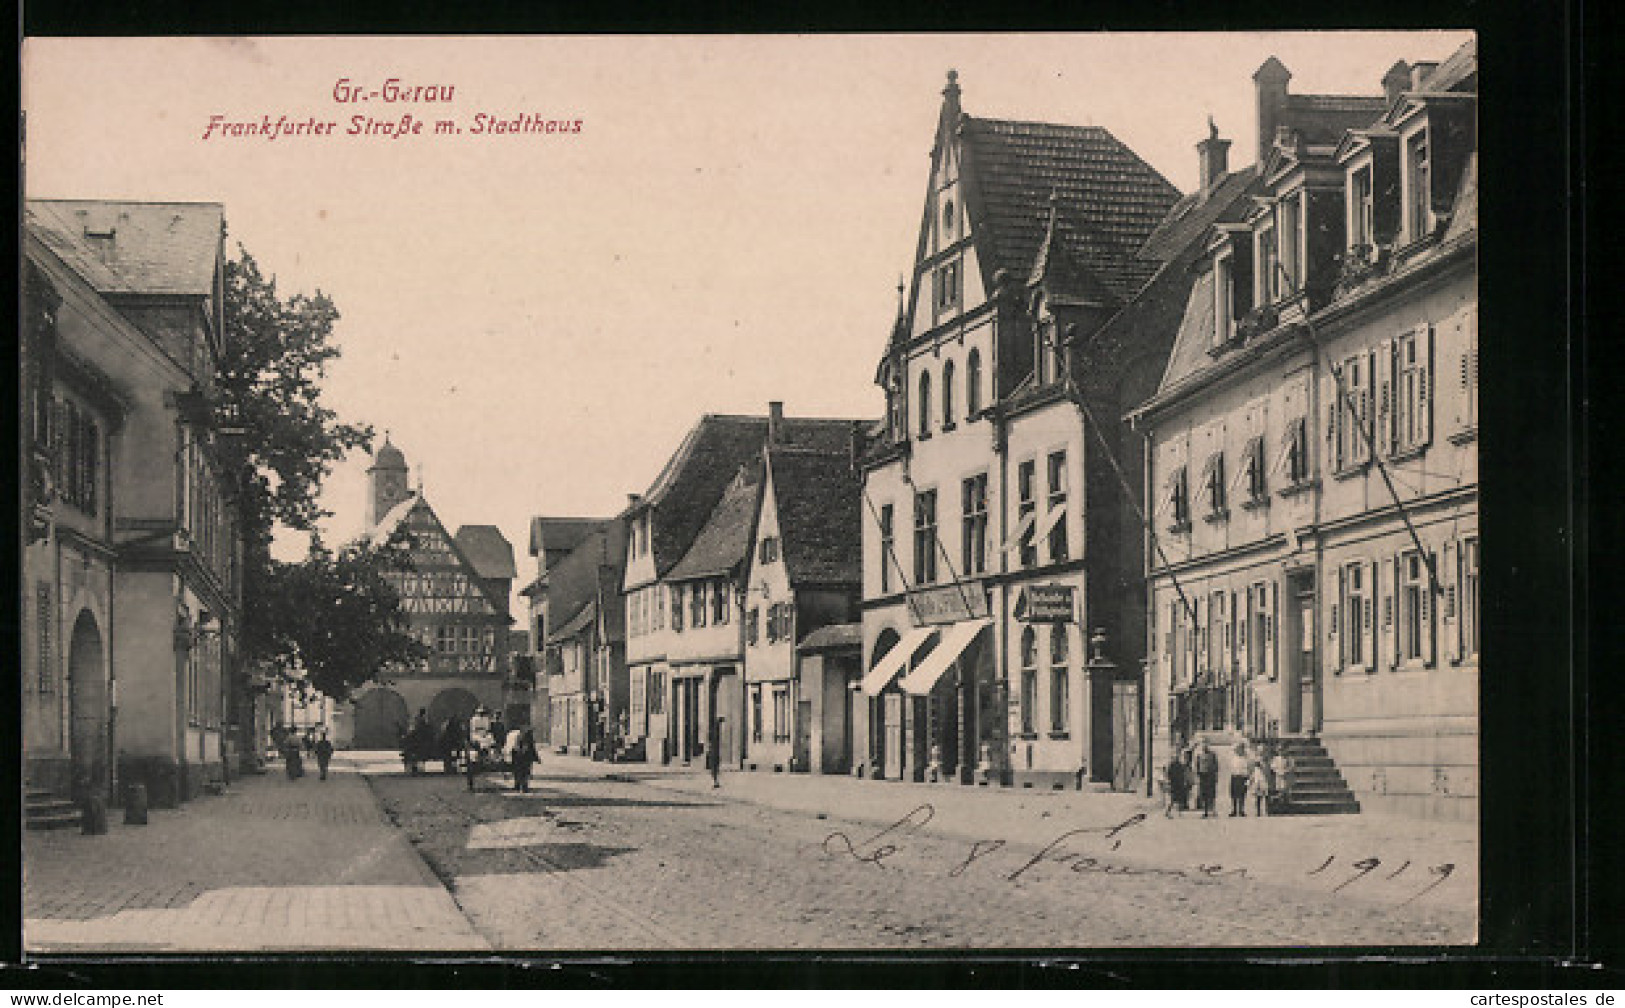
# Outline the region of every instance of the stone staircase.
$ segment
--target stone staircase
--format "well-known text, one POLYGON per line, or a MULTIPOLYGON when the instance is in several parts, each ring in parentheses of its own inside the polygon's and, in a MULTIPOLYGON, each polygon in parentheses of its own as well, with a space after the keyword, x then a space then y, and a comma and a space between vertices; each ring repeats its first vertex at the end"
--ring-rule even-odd
POLYGON ((1281 737, 1274 740, 1291 758, 1294 769, 1289 803, 1276 814, 1291 815, 1343 814, 1360 812, 1359 803, 1319 739, 1298 737, 1281 737))
POLYGON ((43 789, 29 788, 25 792, 25 826, 31 830, 52 830, 78 827, 81 823, 81 811, 72 800, 43 789))

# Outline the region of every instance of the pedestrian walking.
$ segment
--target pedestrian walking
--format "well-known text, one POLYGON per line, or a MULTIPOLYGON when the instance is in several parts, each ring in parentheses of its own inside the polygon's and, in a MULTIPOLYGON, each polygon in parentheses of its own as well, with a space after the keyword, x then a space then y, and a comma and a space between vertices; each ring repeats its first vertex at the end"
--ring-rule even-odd
POLYGON ((443 766, 443 774, 452 774, 456 772, 458 755, 462 747, 461 729, 458 720, 454 717, 447 717, 441 727, 437 743, 443 766))
POLYGON ((333 745, 324 730, 319 736, 313 746, 313 752, 319 769, 319 779, 323 781, 327 780, 330 763, 334 749, 333 745))
POLYGON ((500 764, 503 758, 503 752, 506 746, 508 738, 508 729, 500 713, 492 715, 490 724, 493 752, 493 759, 500 764))
POLYGON ((713 781, 713 788, 720 788, 720 770, 722 762, 721 745, 721 728, 724 717, 712 717, 707 733, 705 760, 713 781))
POLYGON ((1198 804, 1204 818, 1215 816, 1219 763, 1217 755, 1204 739, 1199 745, 1194 761, 1198 784, 1198 804))
POLYGON ((1231 805, 1230 817, 1245 817, 1246 802, 1250 773, 1250 761, 1246 742, 1237 742, 1229 758, 1229 785, 1231 805))
POLYGON ((1176 751, 1165 767, 1165 785, 1167 789, 1167 800, 1165 810, 1165 817, 1171 817, 1175 810, 1182 815, 1186 808, 1189 790, 1188 767, 1185 754, 1176 751))
POLYGON ((299 740, 296 733, 286 736, 284 743, 283 754, 286 775, 289 780, 296 780, 304 776, 303 760, 299 740))
POLYGON ((515 730, 513 734, 514 740, 509 749, 508 757, 516 790, 522 793, 528 793, 532 768, 539 760, 539 752, 536 746, 532 729, 527 728, 520 730, 515 730))
POLYGON ((1253 800, 1256 816, 1262 817, 1268 814, 1269 799, 1273 790, 1268 763, 1268 749, 1254 756, 1250 763, 1248 783, 1249 793, 1253 800))

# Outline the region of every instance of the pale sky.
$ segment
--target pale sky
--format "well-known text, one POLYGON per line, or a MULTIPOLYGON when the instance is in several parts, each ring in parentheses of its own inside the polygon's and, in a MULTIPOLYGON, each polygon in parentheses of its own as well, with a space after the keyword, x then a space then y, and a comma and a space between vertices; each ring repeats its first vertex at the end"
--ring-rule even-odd
MULTIPOLYGON (((1293 92, 1376 94, 1393 60, 1442 60, 1470 36, 1456 32, 1388 33, 155 39, 27 39, 23 64, 28 196, 221 201, 233 243, 244 243, 285 295, 320 288, 339 306, 342 359, 328 371, 326 401, 344 417, 389 429, 446 525, 497 524, 514 545, 523 583, 530 515, 612 515, 646 485, 702 412, 762 412, 778 398, 791 416, 878 416, 883 403, 871 379, 896 309, 896 278, 911 265, 945 71, 956 68, 970 115, 1105 126, 1184 192, 1196 185, 1195 147, 1212 115, 1239 168, 1256 150, 1252 73, 1272 53, 1293 71, 1293 92), (341 77, 376 91, 389 79, 454 88, 449 104, 336 103, 333 91, 341 77), (201 139, 212 113, 234 122, 274 119, 337 121, 335 135, 201 139), (473 135, 475 114, 583 121, 579 134, 473 135), (391 121, 408 112, 429 123, 426 136, 343 136, 354 114, 391 121), (433 136, 435 119, 459 121, 462 134, 433 136)), ((359 532, 365 516, 365 453, 336 469, 325 493, 330 541, 359 532)))

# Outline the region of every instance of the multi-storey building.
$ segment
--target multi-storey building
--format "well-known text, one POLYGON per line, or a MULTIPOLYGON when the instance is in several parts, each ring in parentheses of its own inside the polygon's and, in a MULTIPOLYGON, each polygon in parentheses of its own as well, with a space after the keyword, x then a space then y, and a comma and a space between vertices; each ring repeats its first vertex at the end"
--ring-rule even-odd
POLYGON ((546 575, 544 609, 536 632, 545 631, 540 672, 545 674, 549 707, 547 740, 557 751, 589 755, 624 736, 619 727, 627 712, 624 622, 620 592, 621 564, 624 560, 626 528, 623 522, 607 520, 584 525, 547 526, 544 551, 585 531, 573 550, 553 563, 546 575))
POLYGON ((539 742, 552 739, 551 711, 553 706, 550 694, 552 679, 545 667, 544 657, 546 641, 552 626, 547 588, 549 571, 579 546, 585 537, 605 525, 609 519, 571 518, 533 516, 530 525, 528 553, 534 560, 536 575, 518 594, 526 600, 527 616, 524 647, 516 649, 514 661, 517 676, 530 682, 531 723, 539 742))
POLYGON ((1101 330, 1158 270, 1159 262, 1138 254, 1180 196, 1159 174, 1102 128, 984 119, 963 113, 956 76, 951 72, 939 115, 915 264, 876 378, 887 396, 887 418, 863 461, 863 678, 855 711, 855 771, 876 777, 1080 786, 1086 781, 1128 786, 1136 764, 1113 754, 1137 751, 1137 739, 1114 736, 1113 725, 1138 721, 1139 605, 1117 588, 1125 581, 1119 501, 1126 495, 1106 459, 1119 435, 1117 396, 1159 372, 1166 346, 1098 342, 1101 330), (1100 658, 1086 670, 1085 643, 1095 627, 1106 631, 1100 658))
POLYGON ((1147 493, 1154 499, 1148 635, 1152 688, 1147 720, 1158 758, 1198 733, 1278 739, 1317 770, 1293 796, 1303 809, 1391 808, 1438 816, 1471 816, 1476 810, 1480 542, 1477 517, 1476 54, 1471 42, 1441 64, 1394 65, 1382 79, 1383 94, 1354 98, 1291 94, 1289 71, 1272 57, 1255 75, 1260 127, 1255 209, 1244 221, 1212 227, 1171 360, 1158 392, 1133 415, 1147 439, 1147 493))
POLYGON ((253 709, 237 681, 241 547, 233 494, 236 478, 222 467, 213 390, 223 348, 223 210, 218 204, 29 199, 26 205, 22 392, 25 481, 22 557, 24 758, 30 784, 63 793, 142 780, 158 805, 173 804, 228 774, 237 724, 253 709))
POLYGON ((850 764, 853 695, 859 666, 857 623, 861 588, 860 489, 852 448, 833 452, 782 446, 771 435, 762 455, 760 490, 747 522, 742 588, 744 663, 746 687, 746 766, 757 769, 844 773, 850 764))
POLYGON ((401 599, 411 630, 432 653, 413 665, 397 665, 354 695, 353 744, 358 748, 395 748, 415 714, 422 711, 437 728, 448 718, 466 719, 480 705, 495 713, 502 710, 503 683, 508 667, 509 594, 515 571, 510 544, 494 526, 465 526, 454 536, 448 532, 420 489, 409 489, 406 458, 386 437, 368 471, 371 491, 368 538, 375 547, 403 538, 410 565, 388 575, 401 599))
MULTIPOLYGON (((634 497, 619 518, 628 524, 623 579, 626 660, 629 667, 627 736, 623 743, 633 751, 641 747, 647 759, 666 761, 679 752, 678 718, 673 717, 671 648, 675 641, 671 619, 669 573, 687 553, 741 467, 758 456, 774 422, 784 443, 836 451, 849 449, 853 420, 721 415, 707 414, 694 426, 645 493, 634 497)), ((703 724, 703 713, 696 709, 692 723, 703 724)))

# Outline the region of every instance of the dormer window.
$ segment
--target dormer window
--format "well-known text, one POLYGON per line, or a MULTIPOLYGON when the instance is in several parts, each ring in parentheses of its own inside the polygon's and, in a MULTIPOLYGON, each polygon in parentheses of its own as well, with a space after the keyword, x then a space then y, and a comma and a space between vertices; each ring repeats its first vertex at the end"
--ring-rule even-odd
POLYGON ((1283 296, 1296 292, 1302 287, 1302 250, 1301 246, 1303 197, 1301 191, 1285 198, 1278 204, 1279 225, 1280 285, 1276 295, 1283 296))
POLYGON ((1229 252, 1219 254, 1214 263, 1214 316, 1213 347, 1216 349, 1225 345, 1236 335, 1235 319, 1234 258, 1229 252))
POLYGON ((1273 221, 1266 219, 1260 225, 1256 233, 1257 289, 1257 299, 1260 306, 1275 304, 1281 298, 1279 259, 1277 236, 1273 221))
POLYGON ((1372 165, 1366 164, 1354 171, 1350 178, 1349 201, 1350 248, 1357 251, 1368 250, 1375 244, 1375 210, 1372 165))
POLYGON ((1432 189, 1429 132, 1425 127, 1406 141, 1406 234, 1409 242, 1421 241, 1432 231, 1431 193, 1432 189))

